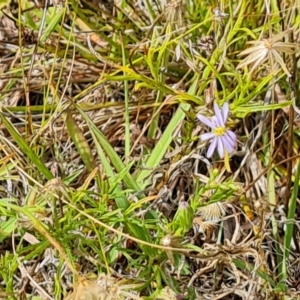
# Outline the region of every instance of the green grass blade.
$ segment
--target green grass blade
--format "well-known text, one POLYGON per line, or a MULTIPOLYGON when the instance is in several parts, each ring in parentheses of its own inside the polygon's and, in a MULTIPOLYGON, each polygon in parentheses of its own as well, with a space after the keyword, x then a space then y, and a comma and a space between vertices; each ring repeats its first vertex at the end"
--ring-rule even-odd
POLYGON ((146 163, 143 170, 137 175, 136 180, 139 185, 143 188, 147 185, 147 182, 142 182, 146 177, 150 175, 154 168, 158 166, 159 163, 165 154, 168 147, 173 139, 173 132, 176 127, 183 120, 185 116, 184 110, 188 110, 191 104, 183 103, 178 108, 175 114, 161 137, 153 150, 146 163))
POLYGON ((94 169, 95 165, 95 162, 89 145, 84 136, 82 132, 77 125, 74 119, 70 113, 67 113, 66 118, 66 122, 67 128, 72 139, 77 149, 79 154, 87 169, 89 173, 90 172, 94 169))
POLYGON ((298 193, 299 187, 300 167, 300 163, 298 163, 293 189, 292 196, 289 202, 289 206, 287 215, 286 228, 284 238, 284 246, 283 261, 283 265, 281 277, 281 281, 285 281, 286 278, 288 278, 287 269, 287 260, 289 256, 292 238, 293 236, 295 220, 295 215, 297 204, 298 193))
POLYGON ((110 188, 111 190, 114 186, 115 188, 115 196, 114 198, 117 204, 118 208, 122 209, 126 209, 129 205, 127 198, 123 196, 119 196, 122 192, 121 188, 118 184, 124 177, 130 169, 130 166, 126 168, 123 169, 119 174, 115 175, 114 171, 101 146, 98 141, 97 137, 93 131, 91 131, 93 137, 95 141, 97 152, 102 163, 107 176, 108 176, 108 180, 110 188), (121 172, 122 174, 124 176, 121 176, 121 172))
POLYGON ((64 10, 62 9, 52 8, 51 11, 51 17, 50 17, 46 19, 51 21, 47 24, 47 26, 43 32, 43 33, 40 39, 41 42, 45 42, 51 33, 55 31, 55 27, 58 25, 62 18, 64 14, 64 10))
MULTIPOLYGON (((245 261, 238 259, 233 259, 234 264, 239 268, 243 270, 246 269, 253 271, 254 270, 254 266, 251 264, 245 262, 245 261)), ((258 275, 267 282, 273 287, 275 287, 275 283, 274 281, 268 274, 261 270, 257 269, 255 271, 257 275, 258 275)))
MULTIPOLYGON (((173 138, 173 132, 177 125, 178 126, 185 117, 185 111, 188 111, 191 105, 187 103, 181 103, 177 110, 155 147, 147 160, 143 170, 137 174, 136 179, 137 183, 143 188, 147 185, 149 180, 144 182, 142 181, 150 175, 154 168, 156 168, 163 157, 173 138)), ((193 95, 195 94, 195 92, 198 80, 198 76, 196 76, 189 90, 188 94, 193 95)))
MULTIPOLYGON (((123 163, 106 138, 101 132, 95 125, 92 121, 84 112, 78 105, 77 109, 82 116, 88 124, 91 129, 91 130, 99 142, 101 146, 107 155, 118 172, 120 172, 126 167, 123 163)), ((140 188, 129 172, 124 176, 124 181, 127 187, 135 191, 140 191, 140 188)))
POLYGON ((8 130, 14 140, 18 145, 20 149, 32 162, 37 168, 45 177, 48 180, 52 179, 53 177, 52 173, 49 170, 43 163, 39 158, 33 151, 26 142, 19 134, 9 120, 7 120, 5 116, 1 113, 0 112, 0 117, 7 130, 8 130))
MULTIPOLYGON (((130 149, 130 125, 129 106, 129 87, 128 80, 124 80, 124 92, 125 108, 125 112, 124 116, 125 120, 125 157, 126 161, 129 157, 130 149)), ((123 40, 122 38, 123 42, 121 45, 122 53, 122 60, 123 66, 126 66, 127 64, 126 58, 126 54, 124 42, 124 38, 123 40)), ((123 71, 124 76, 126 75, 125 71, 124 73, 123 71)))

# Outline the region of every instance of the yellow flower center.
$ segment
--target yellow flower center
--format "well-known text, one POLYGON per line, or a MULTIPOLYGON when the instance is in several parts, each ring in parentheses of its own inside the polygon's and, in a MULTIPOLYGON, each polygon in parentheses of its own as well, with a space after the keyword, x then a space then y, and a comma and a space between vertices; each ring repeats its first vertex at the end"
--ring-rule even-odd
POLYGON ((224 127, 216 127, 213 131, 216 136, 221 136, 225 134, 226 130, 226 128, 224 127))

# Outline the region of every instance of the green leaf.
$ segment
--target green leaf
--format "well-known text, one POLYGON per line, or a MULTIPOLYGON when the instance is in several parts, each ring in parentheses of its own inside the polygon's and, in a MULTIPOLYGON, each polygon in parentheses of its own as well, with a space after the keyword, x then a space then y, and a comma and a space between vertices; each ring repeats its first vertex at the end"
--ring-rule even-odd
POLYGON ((294 229, 295 219, 295 215, 297 204, 298 193, 299 187, 300 167, 300 163, 298 163, 293 189, 292 195, 290 201, 289 199, 289 204, 286 223, 286 228, 284 238, 284 246, 283 261, 282 276, 281 281, 284 283, 288 276, 287 271, 287 267, 286 263, 288 259, 290 251, 291 243, 293 235, 294 229))
POLYGON ((62 9, 57 9, 55 6, 54 8, 50 8, 47 10, 51 12, 51 16, 49 16, 48 15, 47 20, 50 20, 46 27, 43 31, 42 35, 40 39, 41 42, 45 42, 48 37, 55 31, 55 27, 58 25, 61 20, 63 15, 64 15, 64 10, 62 9))
POLYGON ((66 113, 66 123, 68 131, 77 149, 79 154, 87 169, 89 173, 90 172, 95 168, 95 162, 89 145, 84 136, 82 132, 77 125, 74 119, 70 113, 66 113))
POLYGON ((52 179, 53 175, 52 174, 39 158, 32 150, 22 137, 19 134, 15 129, 13 125, 9 122, 3 114, 4 113, 0 113, 0 117, 3 123, 15 141, 18 145, 20 149, 32 162, 37 168, 45 177, 48 180, 52 179))
MULTIPOLYGON (((127 167, 123 164, 123 163, 106 138, 96 126, 93 122, 84 112, 79 106, 76 106, 77 109, 82 116, 88 124, 91 129, 91 130, 95 136, 108 157, 118 172, 120 172, 127 167)), ((140 191, 140 187, 139 186, 128 171, 124 176, 124 181, 127 187, 135 191, 140 191)))
POLYGON ((177 125, 184 119, 185 115, 184 110, 188 110, 191 104, 182 103, 178 108, 175 114, 168 125, 166 129, 154 148, 145 165, 143 170, 137 175, 136 179, 137 183, 141 186, 142 189, 147 185, 150 179, 143 182, 144 179, 149 176, 153 169, 157 167, 165 154, 170 144, 173 139, 173 132, 177 125))
POLYGON ((1 242, 7 237, 11 235, 11 234, 14 230, 16 228, 17 218, 13 217, 10 217, 7 221, 3 222, 1 222, 0 229, 0 242, 1 242))
POLYGON ((259 269, 255 269, 253 265, 244 261, 243 261, 239 259, 233 259, 234 264, 239 268, 243 270, 248 270, 253 271, 263 279, 269 283, 272 287, 275 287, 275 283, 273 279, 267 274, 263 271, 259 269))
MULTIPOLYGON (((133 236, 149 243, 151 243, 153 242, 146 227, 141 224, 133 223, 134 220, 126 222, 125 220, 125 225, 128 229, 128 230, 133 236)), ((140 245, 141 249, 142 247, 143 252, 152 257, 155 255, 155 249, 145 245, 140 245)))

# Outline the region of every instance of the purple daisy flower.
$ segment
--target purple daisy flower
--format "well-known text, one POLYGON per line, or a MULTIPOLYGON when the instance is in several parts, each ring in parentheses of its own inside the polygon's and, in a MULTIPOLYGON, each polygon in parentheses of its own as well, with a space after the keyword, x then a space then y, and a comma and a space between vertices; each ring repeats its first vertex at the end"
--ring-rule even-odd
POLYGON ((212 131, 208 133, 205 133, 200 136, 201 141, 212 140, 207 153, 207 157, 210 158, 213 154, 217 148, 220 158, 223 158, 226 150, 229 154, 233 152, 235 147, 237 138, 235 133, 230 130, 226 128, 226 123, 228 116, 229 111, 229 107, 228 103, 225 103, 221 110, 215 101, 214 106, 215 115, 209 119, 202 115, 197 115, 198 119, 203 123, 212 129, 212 131))

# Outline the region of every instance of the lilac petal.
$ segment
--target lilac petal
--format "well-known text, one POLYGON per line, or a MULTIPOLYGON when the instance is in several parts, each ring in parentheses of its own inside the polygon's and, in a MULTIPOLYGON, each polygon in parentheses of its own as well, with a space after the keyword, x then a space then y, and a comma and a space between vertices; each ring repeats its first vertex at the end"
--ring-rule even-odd
POLYGON ((219 107, 215 101, 214 103, 214 108, 216 119, 217 128, 218 127, 223 127, 225 126, 225 122, 224 124, 222 113, 219 107))
POLYGON ((207 154, 207 158, 210 158, 213 154, 216 148, 218 140, 217 137, 214 137, 214 138, 211 142, 210 146, 209 146, 207 154))
POLYGON ((224 156, 224 146, 222 140, 220 136, 217 137, 218 144, 217 142, 217 147, 220 158, 223 158, 224 156))
POLYGON ((215 128, 215 126, 213 122, 207 118, 200 114, 196 116, 198 117, 197 118, 203 123, 211 128, 215 128))
POLYGON ((229 110, 229 106, 227 101, 226 104, 225 102, 222 108, 222 113, 224 125, 226 123, 228 116, 229 110))
POLYGON ((216 136, 214 134, 210 132, 211 133, 205 133, 200 135, 200 137, 201 141, 205 141, 213 138, 216 136))
POLYGON ((229 151, 226 152, 230 153, 234 151, 233 150, 235 147, 235 143, 233 143, 231 139, 227 136, 229 135, 223 135, 222 138, 224 147, 229 151))
POLYGON ((232 141, 227 139, 226 135, 222 136, 221 135, 221 139, 224 147, 226 151, 230 154, 234 151, 234 146, 236 145, 232 144, 232 141))
POLYGON ((213 123, 215 127, 213 128, 220 127, 218 120, 219 119, 215 116, 212 116, 211 119, 212 124, 213 123))
POLYGON ((235 133, 230 130, 226 130, 226 134, 225 134, 227 138, 231 140, 233 146, 234 145, 236 144, 236 140, 237 138, 235 133))

